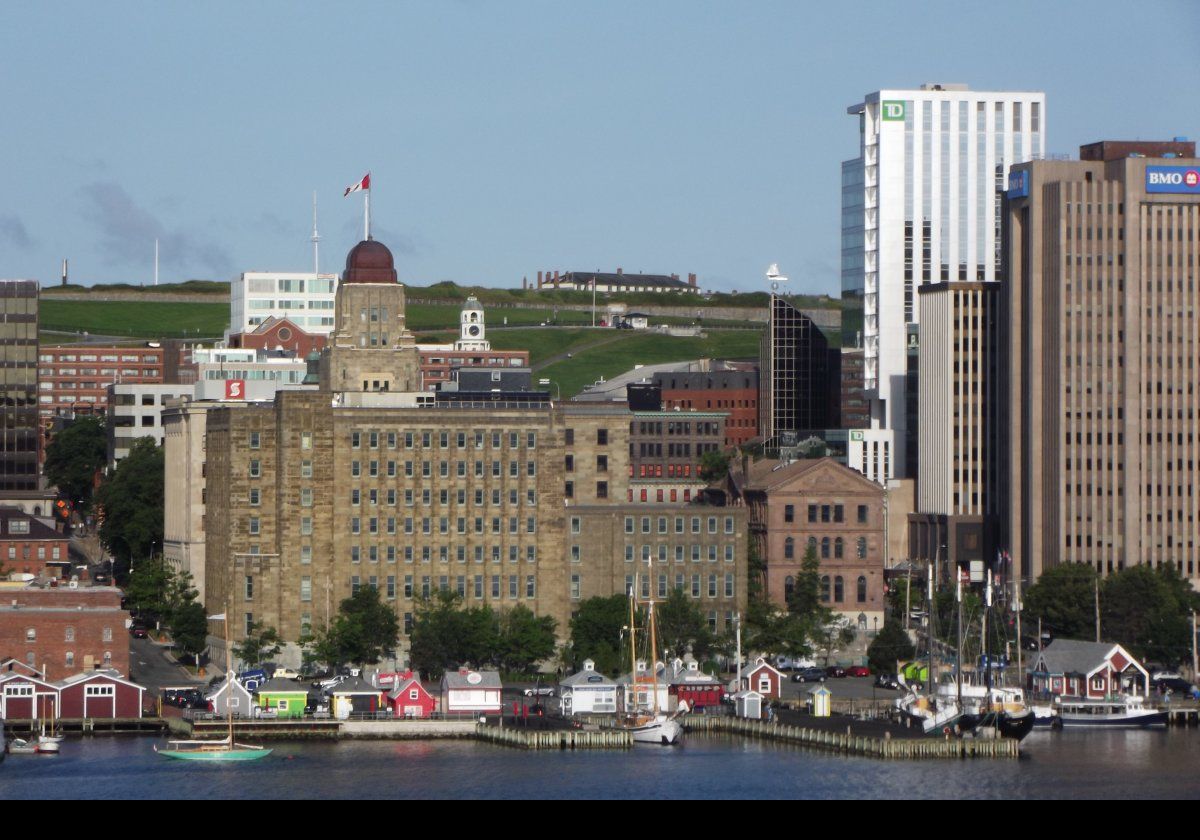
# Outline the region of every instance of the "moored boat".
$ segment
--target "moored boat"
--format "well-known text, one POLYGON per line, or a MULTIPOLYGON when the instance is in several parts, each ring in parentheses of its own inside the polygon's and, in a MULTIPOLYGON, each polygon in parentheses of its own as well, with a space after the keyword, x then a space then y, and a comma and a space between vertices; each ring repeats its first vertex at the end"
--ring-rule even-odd
POLYGON ((1094 728, 1123 728, 1130 729, 1167 727, 1168 712, 1145 706, 1142 696, 1131 695, 1108 700, 1065 700, 1057 703, 1059 718, 1064 729, 1094 728))

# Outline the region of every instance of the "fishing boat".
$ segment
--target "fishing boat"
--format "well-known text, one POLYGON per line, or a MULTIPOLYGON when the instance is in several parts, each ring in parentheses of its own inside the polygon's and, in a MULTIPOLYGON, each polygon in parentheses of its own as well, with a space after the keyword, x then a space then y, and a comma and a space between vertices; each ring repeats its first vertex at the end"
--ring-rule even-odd
POLYGON ((677 718, 688 711, 687 703, 681 704, 674 714, 667 714, 660 704, 659 668, 654 655, 657 648, 657 637, 653 597, 645 600, 649 658, 647 667, 640 668, 637 653, 636 612, 638 580, 636 574, 630 590, 630 621, 629 628, 631 659, 631 670, 626 715, 620 722, 621 727, 630 732, 635 743, 669 746, 678 744, 683 734, 683 727, 677 718))
MULTIPOLYGON (((263 759, 273 751, 261 746, 237 744, 234 739, 232 703, 227 703, 228 734, 224 739, 169 740, 167 749, 160 749, 155 744, 154 751, 164 757, 182 760, 216 762, 239 762, 263 759)), ((232 667, 232 652, 228 627, 227 613, 215 616, 208 616, 209 620, 220 620, 225 621, 226 632, 227 678, 232 686, 235 676, 232 667)))
POLYGON ((36 738, 30 739, 15 738, 7 744, 7 753, 17 755, 48 754, 57 754, 59 750, 59 744, 55 742, 43 742, 36 738))

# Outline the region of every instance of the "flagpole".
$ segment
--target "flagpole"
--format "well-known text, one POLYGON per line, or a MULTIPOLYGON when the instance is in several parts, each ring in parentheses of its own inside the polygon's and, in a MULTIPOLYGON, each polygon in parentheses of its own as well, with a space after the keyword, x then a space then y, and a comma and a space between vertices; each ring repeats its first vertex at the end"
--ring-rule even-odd
POLYGON ((365 240, 371 240, 370 227, 370 172, 366 175, 367 185, 364 191, 364 200, 365 216, 364 220, 365 228, 365 240))

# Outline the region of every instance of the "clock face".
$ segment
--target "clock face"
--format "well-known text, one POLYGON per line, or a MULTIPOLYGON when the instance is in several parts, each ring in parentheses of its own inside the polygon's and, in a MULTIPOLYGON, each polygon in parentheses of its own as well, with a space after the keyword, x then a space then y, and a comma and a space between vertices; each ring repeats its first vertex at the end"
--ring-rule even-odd
POLYGON ((480 333, 480 328, 476 325, 472 325, 468 327, 467 334, 472 337, 477 337, 480 333))

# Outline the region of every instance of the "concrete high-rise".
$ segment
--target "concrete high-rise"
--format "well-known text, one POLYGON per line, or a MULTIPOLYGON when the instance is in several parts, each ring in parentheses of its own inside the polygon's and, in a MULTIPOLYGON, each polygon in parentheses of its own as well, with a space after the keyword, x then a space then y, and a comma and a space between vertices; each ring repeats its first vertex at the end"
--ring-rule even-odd
POLYGON ((887 477, 900 477, 913 462, 905 451, 916 443, 916 430, 909 428, 907 353, 911 325, 920 323, 917 290, 923 284, 957 281, 989 282, 1002 279, 1000 242, 1001 200, 1009 166, 1045 156, 1045 95, 1039 92, 972 92, 962 85, 928 84, 917 90, 879 90, 847 110, 861 121, 859 157, 842 163, 842 243, 843 347, 863 347, 863 381, 871 406, 871 427, 859 434, 888 467, 887 477))
POLYGON ((1171 563, 1200 587, 1200 529, 1195 492, 1200 465, 1198 369, 1200 361, 1200 164, 1193 143, 1103 143, 1081 148, 1081 161, 1042 161, 1019 167, 1009 176, 1004 304, 1007 395, 1004 533, 1015 564, 1027 582, 1059 563, 1083 562, 1106 574, 1130 565, 1171 563))

